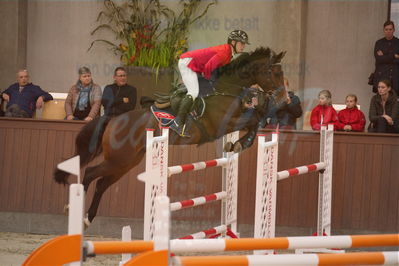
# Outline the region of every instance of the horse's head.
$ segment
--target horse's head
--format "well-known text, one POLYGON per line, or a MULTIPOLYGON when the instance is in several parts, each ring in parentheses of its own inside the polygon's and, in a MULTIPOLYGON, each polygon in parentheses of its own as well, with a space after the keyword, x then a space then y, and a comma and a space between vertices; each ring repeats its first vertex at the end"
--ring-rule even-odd
POLYGON ((265 92, 274 91, 279 89, 284 88, 284 74, 282 68, 281 61, 285 54, 285 52, 283 52, 276 54, 271 50, 271 58, 262 58, 258 60, 253 63, 255 65, 255 69, 259 69, 256 71, 254 71, 253 77, 256 84, 260 85, 265 92))
POLYGON ((256 107, 259 111, 262 110, 267 109, 268 99, 272 96, 274 102, 281 103, 287 99, 287 93, 284 86, 284 77, 281 63, 282 59, 285 55, 286 52, 276 53, 269 48, 259 47, 255 51, 248 53, 243 53, 229 64, 218 70, 218 78, 217 91, 223 93, 227 93, 235 95, 242 95, 242 88, 248 88, 256 84, 263 89, 256 93, 256 97, 251 96, 252 92, 248 91, 248 96, 243 98, 243 102, 248 106, 256 107), (257 103, 254 105, 251 100, 256 98, 257 103))
POLYGON ((268 48, 258 48, 252 53, 250 58, 254 58, 254 60, 248 63, 246 67, 247 69, 246 73, 250 77, 251 81, 250 80, 251 85, 256 84, 257 89, 262 89, 257 94, 257 104, 256 108, 263 116, 268 107, 269 99, 272 99, 273 103, 281 103, 287 100, 287 92, 284 85, 284 74, 282 68, 281 61, 285 54, 284 52, 277 54, 268 48))
POLYGON ((269 48, 259 47, 255 51, 248 53, 243 53, 229 64, 219 69, 217 75, 218 82, 217 90, 221 92, 229 92, 235 94, 240 94, 240 90, 244 87, 249 87, 252 85, 257 84, 261 86, 265 91, 274 90, 285 85, 284 84, 283 73, 281 65, 281 61, 285 54, 284 52, 277 54, 269 48))

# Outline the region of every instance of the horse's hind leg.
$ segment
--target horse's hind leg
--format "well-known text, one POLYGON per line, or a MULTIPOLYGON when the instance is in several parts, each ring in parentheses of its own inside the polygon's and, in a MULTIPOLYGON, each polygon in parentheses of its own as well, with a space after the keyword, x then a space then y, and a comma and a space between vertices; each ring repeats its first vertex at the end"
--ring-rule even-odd
POLYGON ((83 182, 85 192, 87 192, 88 188, 92 181, 93 181, 101 176, 108 176, 112 174, 112 168, 109 162, 107 161, 103 161, 103 162, 95 166, 89 167, 86 168, 82 184, 83 182))
POLYGON ((115 162, 113 163, 105 161, 99 165, 89 169, 87 173, 83 182, 86 187, 94 180, 100 176, 104 176, 97 181, 95 190, 93 198, 90 206, 88 212, 88 219, 84 220, 87 227, 93 220, 96 215, 99 205, 102 196, 106 189, 117 181, 126 173, 140 162, 146 150, 142 149, 137 152, 135 156, 129 160, 127 164, 121 164, 117 165, 115 162))
POLYGON ((97 181, 95 191, 90 207, 89 206, 87 221, 85 218, 85 223, 88 227, 93 220, 97 213, 98 208, 103 194, 110 186, 120 179, 123 174, 117 174, 119 175, 115 175, 105 176, 103 177, 97 181))

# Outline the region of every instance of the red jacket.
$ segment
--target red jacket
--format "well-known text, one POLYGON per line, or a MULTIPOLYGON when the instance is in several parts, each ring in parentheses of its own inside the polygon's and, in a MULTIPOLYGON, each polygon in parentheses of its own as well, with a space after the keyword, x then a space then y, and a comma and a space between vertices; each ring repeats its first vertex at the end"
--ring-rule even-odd
POLYGON ((318 105, 312 110, 311 115, 310 122, 313 130, 320 130, 322 125, 326 126, 329 124, 334 124, 334 130, 339 119, 335 110, 332 106, 324 106, 318 105))
POLYGON ((199 73, 203 73, 203 74, 206 79, 210 79, 213 70, 230 63, 232 55, 232 47, 228 44, 221 45, 190 51, 182 54, 180 58, 192 58, 188 66, 191 69, 195 72, 199 73))
POLYGON ((356 131, 363 132, 364 130, 365 125, 366 121, 365 122, 365 117, 362 111, 361 111, 355 106, 355 107, 350 109, 348 108, 341 110, 338 114, 338 120, 339 120, 336 125, 338 131, 339 130, 343 130, 343 129, 345 125, 349 125, 352 127, 352 131, 356 131))

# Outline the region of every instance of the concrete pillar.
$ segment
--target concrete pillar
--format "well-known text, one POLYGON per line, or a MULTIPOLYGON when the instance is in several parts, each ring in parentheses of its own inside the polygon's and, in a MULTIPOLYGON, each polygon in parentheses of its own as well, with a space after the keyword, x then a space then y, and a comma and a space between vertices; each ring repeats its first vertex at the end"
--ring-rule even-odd
POLYGON ((14 1, 0 1, 0 60, 2 67, 0 67, 0 90, 2 91, 6 89, 10 84, 15 82, 16 76, 15 76, 18 69, 26 67, 27 41, 27 1, 14 1))

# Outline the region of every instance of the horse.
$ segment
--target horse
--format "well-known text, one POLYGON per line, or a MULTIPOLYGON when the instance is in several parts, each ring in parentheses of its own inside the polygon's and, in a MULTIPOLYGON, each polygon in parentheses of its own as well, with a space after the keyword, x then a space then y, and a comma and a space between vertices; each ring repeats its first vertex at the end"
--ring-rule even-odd
MULTIPOLYGON (((258 128, 258 124, 267 109, 268 97, 266 91, 284 87, 281 61, 286 52, 276 53, 269 48, 261 47, 252 52, 243 54, 229 64, 218 70, 213 92, 203 98, 206 107, 201 117, 195 119, 189 118, 193 121, 190 131, 190 138, 182 138, 172 130, 169 136, 169 144, 174 145, 201 144, 212 141, 228 133, 238 130, 247 130, 246 134, 236 142, 226 146, 224 150, 238 152, 251 146, 255 139, 258 128), (255 88, 248 88, 256 84, 255 88)), ((95 119, 84 126, 79 133, 76 139, 76 154, 81 156, 81 167, 85 166, 97 156, 103 154, 104 161, 95 166, 91 166, 86 168, 83 180, 84 189, 86 193, 91 183, 98 178, 94 195, 85 220, 85 225, 89 226, 96 215, 101 198, 106 189, 117 181, 132 168, 139 164, 146 152, 146 128, 154 128, 156 135, 160 133, 159 123, 148 107, 138 110, 134 110, 115 117, 102 117, 95 119)), ((55 170, 54 175, 55 182, 67 185, 69 174, 60 170, 55 170)), ((283 90, 277 101, 284 101, 287 93, 283 90)))

